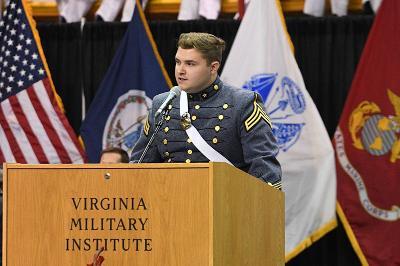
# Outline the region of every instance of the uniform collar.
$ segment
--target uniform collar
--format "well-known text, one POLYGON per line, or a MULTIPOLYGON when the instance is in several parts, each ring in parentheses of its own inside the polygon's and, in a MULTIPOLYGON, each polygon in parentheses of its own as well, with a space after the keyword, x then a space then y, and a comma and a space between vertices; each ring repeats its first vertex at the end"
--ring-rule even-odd
POLYGON ((222 81, 220 79, 218 75, 217 77, 212 84, 201 91, 197 93, 188 93, 188 100, 191 101, 203 101, 210 98, 215 95, 218 91, 220 91, 223 85, 222 81))

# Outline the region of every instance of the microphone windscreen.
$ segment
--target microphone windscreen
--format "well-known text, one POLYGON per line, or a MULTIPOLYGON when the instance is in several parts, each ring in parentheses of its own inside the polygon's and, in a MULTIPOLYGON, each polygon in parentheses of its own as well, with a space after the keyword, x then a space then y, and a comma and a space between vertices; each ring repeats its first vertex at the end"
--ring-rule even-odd
POLYGON ((180 86, 175 86, 173 87, 172 87, 170 91, 172 91, 177 95, 175 96, 179 96, 181 92, 180 88, 178 87, 180 86))

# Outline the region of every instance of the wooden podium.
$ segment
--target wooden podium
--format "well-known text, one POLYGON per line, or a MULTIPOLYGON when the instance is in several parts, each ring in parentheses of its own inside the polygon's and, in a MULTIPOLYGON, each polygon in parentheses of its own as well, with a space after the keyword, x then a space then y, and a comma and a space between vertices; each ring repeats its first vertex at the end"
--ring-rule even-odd
POLYGON ((104 165, 95 164, 77 165, 36 165, 4 164, 3 235, 3 266, 85 265, 90 263, 97 249, 105 247, 103 266, 138 265, 230 265, 284 265, 284 197, 283 193, 233 167, 223 163, 186 164, 126 164, 104 165))

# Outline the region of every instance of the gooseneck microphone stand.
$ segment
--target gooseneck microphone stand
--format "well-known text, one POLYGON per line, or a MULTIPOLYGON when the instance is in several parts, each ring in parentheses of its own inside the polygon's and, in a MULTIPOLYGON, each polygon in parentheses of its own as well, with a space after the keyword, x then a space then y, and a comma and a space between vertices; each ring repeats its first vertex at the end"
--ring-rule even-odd
POLYGON ((141 163, 142 162, 150 147, 154 140, 156 135, 159 131, 161 128, 161 127, 165 120, 166 115, 168 114, 170 110, 167 109, 169 108, 167 108, 162 111, 160 120, 159 120, 155 129, 152 135, 143 152, 140 158, 137 163, 141 163))

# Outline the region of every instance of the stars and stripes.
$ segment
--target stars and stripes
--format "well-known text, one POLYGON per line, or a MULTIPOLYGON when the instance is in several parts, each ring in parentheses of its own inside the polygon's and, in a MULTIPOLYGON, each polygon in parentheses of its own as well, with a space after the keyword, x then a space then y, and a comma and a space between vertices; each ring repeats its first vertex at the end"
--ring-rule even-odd
POLYGON ((53 89, 52 82, 46 70, 45 60, 41 56, 41 50, 40 43, 34 33, 22 2, 14 0, 10 2, 3 14, 3 19, 0 23, 0 162, 39 163, 84 163, 84 154, 75 135, 57 102, 55 93, 53 89))

